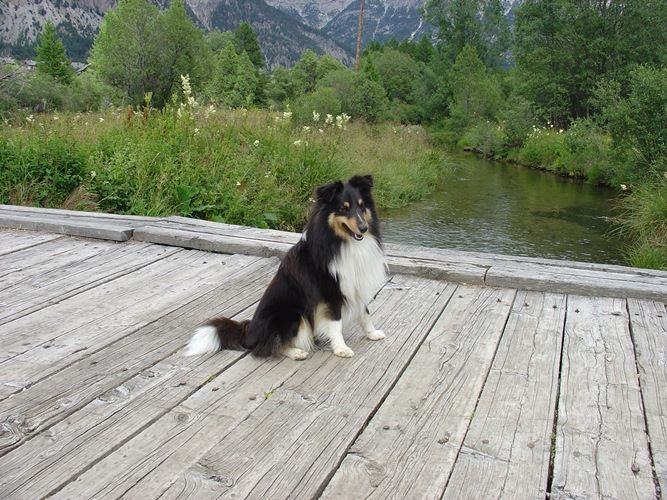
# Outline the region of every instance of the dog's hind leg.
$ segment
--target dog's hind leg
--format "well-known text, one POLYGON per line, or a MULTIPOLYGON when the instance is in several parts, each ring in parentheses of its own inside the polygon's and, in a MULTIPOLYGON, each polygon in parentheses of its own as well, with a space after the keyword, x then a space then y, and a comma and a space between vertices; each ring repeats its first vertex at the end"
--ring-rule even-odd
POLYGON ((284 345, 281 350, 281 353, 285 356, 293 360, 305 360, 309 355, 310 351, 314 350, 314 342, 312 329, 308 322, 301 318, 298 330, 297 335, 290 340, 288 344, 284 345))
POLYGON ((369 312, 367 307, 363 307, 358 317, 359 323, 364 333, 367 338, 374 341, 384 339, 385 335, 383 331, 375 329, 371 320, 369 312))
POLYGON ((330 310, 326 305, 322 304, 316 309, 315 322, 315 328, 318 333, 324 335, 329 339, 333 353, 337 356, 342 357, 350 357, 354 356, 354 351, 346 345, 342 332, 342 318, 332 319, 330 310))

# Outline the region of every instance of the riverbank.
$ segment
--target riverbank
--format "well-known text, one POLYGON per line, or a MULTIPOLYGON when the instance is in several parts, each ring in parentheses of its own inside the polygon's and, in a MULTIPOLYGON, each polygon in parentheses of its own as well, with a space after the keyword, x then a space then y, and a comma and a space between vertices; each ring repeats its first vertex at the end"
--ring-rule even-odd
POLYGON ((26 115, 13 119, 0 133, 0 164, 5 166, 0 173, 0 203, 78 209, 137 215, 180 215, 230 223, 290 230, 299 230, 306 217, 313 186, 359 173, 372 173, 376 179, 375 193, 379 207, 399 207, 422 198, 432 190, 447 167, 444 156, 429 144, 429 139, 422 127, 385 124, 371 126, 350 121, 347 116, 313 116, 312 122, 303 126, 293 126, 290 113, 202 108, 194 104, 140 112, 118 109, 100 113, 26 115))

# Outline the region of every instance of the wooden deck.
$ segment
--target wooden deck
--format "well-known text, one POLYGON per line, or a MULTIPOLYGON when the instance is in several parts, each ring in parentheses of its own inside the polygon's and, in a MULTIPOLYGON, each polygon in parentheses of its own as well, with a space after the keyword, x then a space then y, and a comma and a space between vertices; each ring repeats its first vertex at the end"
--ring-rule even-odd
POLYGON ((205 357, 185 358, 181 352, 196 324, 216 314, 248 318, 295 235, 177 218, 124 217, 0 206, 0 427, 0 498, 247 498, 363 498, 658 499, 667 486, 667 273, 601 265, 388 246, 391 277, 370 306, 374 321, 388 336, 383 342, 369 342, 356 328, 345 335, 356 356, 343 360, 322 349, 302 363, 284 359, 259 360, 242 352, 226 351, 205 357))

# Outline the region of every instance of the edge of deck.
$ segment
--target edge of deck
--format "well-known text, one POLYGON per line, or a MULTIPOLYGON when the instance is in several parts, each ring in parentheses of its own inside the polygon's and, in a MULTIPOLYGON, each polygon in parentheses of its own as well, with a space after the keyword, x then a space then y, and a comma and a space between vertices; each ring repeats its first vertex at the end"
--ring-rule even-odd
MULTIPOLYGON (((385 248, 390 272, 462 283, 538 291, 667 301, 667 272, 611 265, 430 248, 387 244, 385 248)), ((299 233, 254 228, 179 217, 145 217, 4 205, 0 205, 0 227, 44 232, 122 242, 130 240, 222 253, 281 258, 300 237, 299 233)))

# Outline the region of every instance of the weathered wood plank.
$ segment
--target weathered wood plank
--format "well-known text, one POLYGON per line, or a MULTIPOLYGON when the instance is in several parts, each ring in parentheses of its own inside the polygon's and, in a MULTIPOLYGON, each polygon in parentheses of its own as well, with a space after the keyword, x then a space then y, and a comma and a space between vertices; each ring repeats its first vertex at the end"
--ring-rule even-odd
POLYGON ((36 330, 36 325, 42 325, 42 335, 30 335, 30 342, 10 342, 6 355, 11 357, 0 361, 0 399, 19 391, 122 338, 181 306, 183 302, 190 301, 217 287, 240 268, 250 265, 257 260, 241 256, 223 256, 191 251, 185 251, 122 278, 117 282, 108 283, 60 304, 49 311, 35 314, 6 326, 8 331, 15 330, 30 332, 36 330), (77 315, 85 320, 81 323, 68 319, 77 315))
POLYGON ((385 401, 352 446, 324 491, 323 498, 436 498, 441 496, 469 424, 514 300, 515 291, 472 287, 460 287, 404 373, 385 401))
POLYGON ((526 264, 520 265, 511 263, 504 266, 492 266, 486 276, 486 284, 490 286, 508 287, 522 289, 540 291, 548 291, 593 296, 603 296, 624 298, 628 297, 662 301, 667 300, 667 277, 658 276, 648 277, 641 277, 630 272, 621 273, 603 272, 591 270, 562 268, 560 269, 549 266, 542 266, 526 264))
POLYGON ((444 495, 446 499, 473 498, 544 499, 546 495, 554 415, 557 395, 562 339, 566 308, 566 296, 531 292, 519 292, 515 301, 491 369, 444 495))
POLYGON ((591 498, 648 499, 655 496, 642 404, 629 329, 625 300, 569 296, 563 345, 563 355, 557 425, 556 446, 551 499, 591 498))
MULTIPOLYGON (((0 304, 0 325, 7 324, 15 320, 106 283, 162 260, 182 250, 173 248, 164 248, 138 243, 133 243, 110 248, 108 253, 104 253, 82 261, 74 265, 53 269, 41 275, 25 281, 16 289, 16 293, 3 294, 0 304)), ((8 351, 0 353, 0 359, 5 358, 8 351)), ((22 332, 24 336, 28 333, 32 336, 33 332, 22 332)), ((19 336, 11 335, 14 340, 19 336)), ((0 332, 0 340, 4 337, 0 332)))
POLYGON ((63 238, 7 255, 0 260, 0 266, 5 267, 0 273, 0 304, 6 304, 17 301, 17 296, 26 292, 30 294, 41 293, 40 287, 65 276, 70 277, 75 274, 73 267, 79 269, 86 264, 88 260, 97 257, 98 266, 103 260, 112 260, 121 256, 127 256, 128 252, 137 251, 143 244, 127 246, 101 240, 84 240, 68 237, 63 238), (101 253, 107 257, 101 258, 101 253))
POLYGON ((287 243, 268 241, 262 242, 222 234, 200 233, 185 230, 164 228, 156 226, 142 226, 134 230, 134 240, 141 241, 222 253, 234 253, 264 257, 281 257, 293 246, 287 243))
MULTIPOLYGON (((151 424, 205 385, 205 390, 217 392, 220 388, 214 379, 247 354, 239 351, 225 351, 213 355, 196 357, 183 357, 180 350, 103 393, 79 410, 4 456, 0 458, 0 498, 43 498, 56 491, 75 478, 78 474, 133 437, 137 432, 151 424)), ((228 313, 224 303, 219 303, 220 295, 216 292, 209 303, 212 313, 228 313)), ((235 319, 248 319, 254 311, 252 307, 237 315, 235 319)))
POLYGON ((162 220, 156 217, 129 215, 115 214, 100 212, 93 212, 51 208, 33 207, 14 205, 4 205, 0 204, 0 213, 12 215, 31 216, 37 216, 59 220, 77 220, 100 221, 113 224, 128 225, 132 226, 143 225, 149 222, 162 220))
POLYGON ((636 356, 648 432, 656 475, 663 495, 667 490, 667 334, 667 313, 662 303, 635 300, 629 298, 628 305, 631 323, 631 331, 636 350, 636 356))
POLYGON ((233 315, 239 313, 258 300, 276 268, 276 263, 268 260, 262 260, 245 267, 239 267, 215 290, 188 303, 101 350, 36 383, 28 388, 0 402, 0 456, 16 448, 34 436, 70 415, 105 393, 182 348, 189 339, 194 326, 215 313, 233 315))
POLYGON ((38 215, 18 215, 6 213, 0 213, 0 227, 5 227, 25 230, 42 231, 66 235, 96 238, 115 241, 126 241, 131 238, 133 230, 132 226, 126 225, 114 224, 103 222, 98 220, 56 219, 49 217, 42 217, 38 215))
POLYGON ((77 261, 85 259, 117 244, 100 240, 83 240, 58 236, 58 237, 35 246, 31 246, 0 257, 0 291, 20 283, 29 276, 36 276, 53 268, 65 266, 77 261))
POLYGON ((399 286, 391 284, 381 291, 371 308, 378 326, 385 329, 388 338, 381 342, 371 342, 362 338, 358 329, 347 339, 357 356, 346 360, 334 357, 330 352, 319 352, 306 361, 259 361, 246 357, 216 379, 226 391, 216 398, 208 391, 200 391, 134 439, 103 460, 61 491, 58 496, 63 498, 93 495, 103 497, 126 495, 137 498, 156 497, 176 481, 174 488, 178 491, 183 481, 199 484, 197 496, 229 494, 261 496, 274 481, 284 483, 277 496, 284 495, 285 490, 300 484, 297 496, 311 496, 320 486, 347 446, 404 367, 454 290, 454 285, 402 277, 399 286), (239 372, 245 379, 244 385, 238 386, 239 372), (193 464, 184 476, 180 474, 187 464, 193 464), (279 460, 280 469, 273 467, 279 460))
POLYGON ((0 256, 6 255, 18 251, 32 247, 50 241, 60 238, 62 236, 50 234, 37 233, 25 231, 6 229, 0 229, 0 256))

